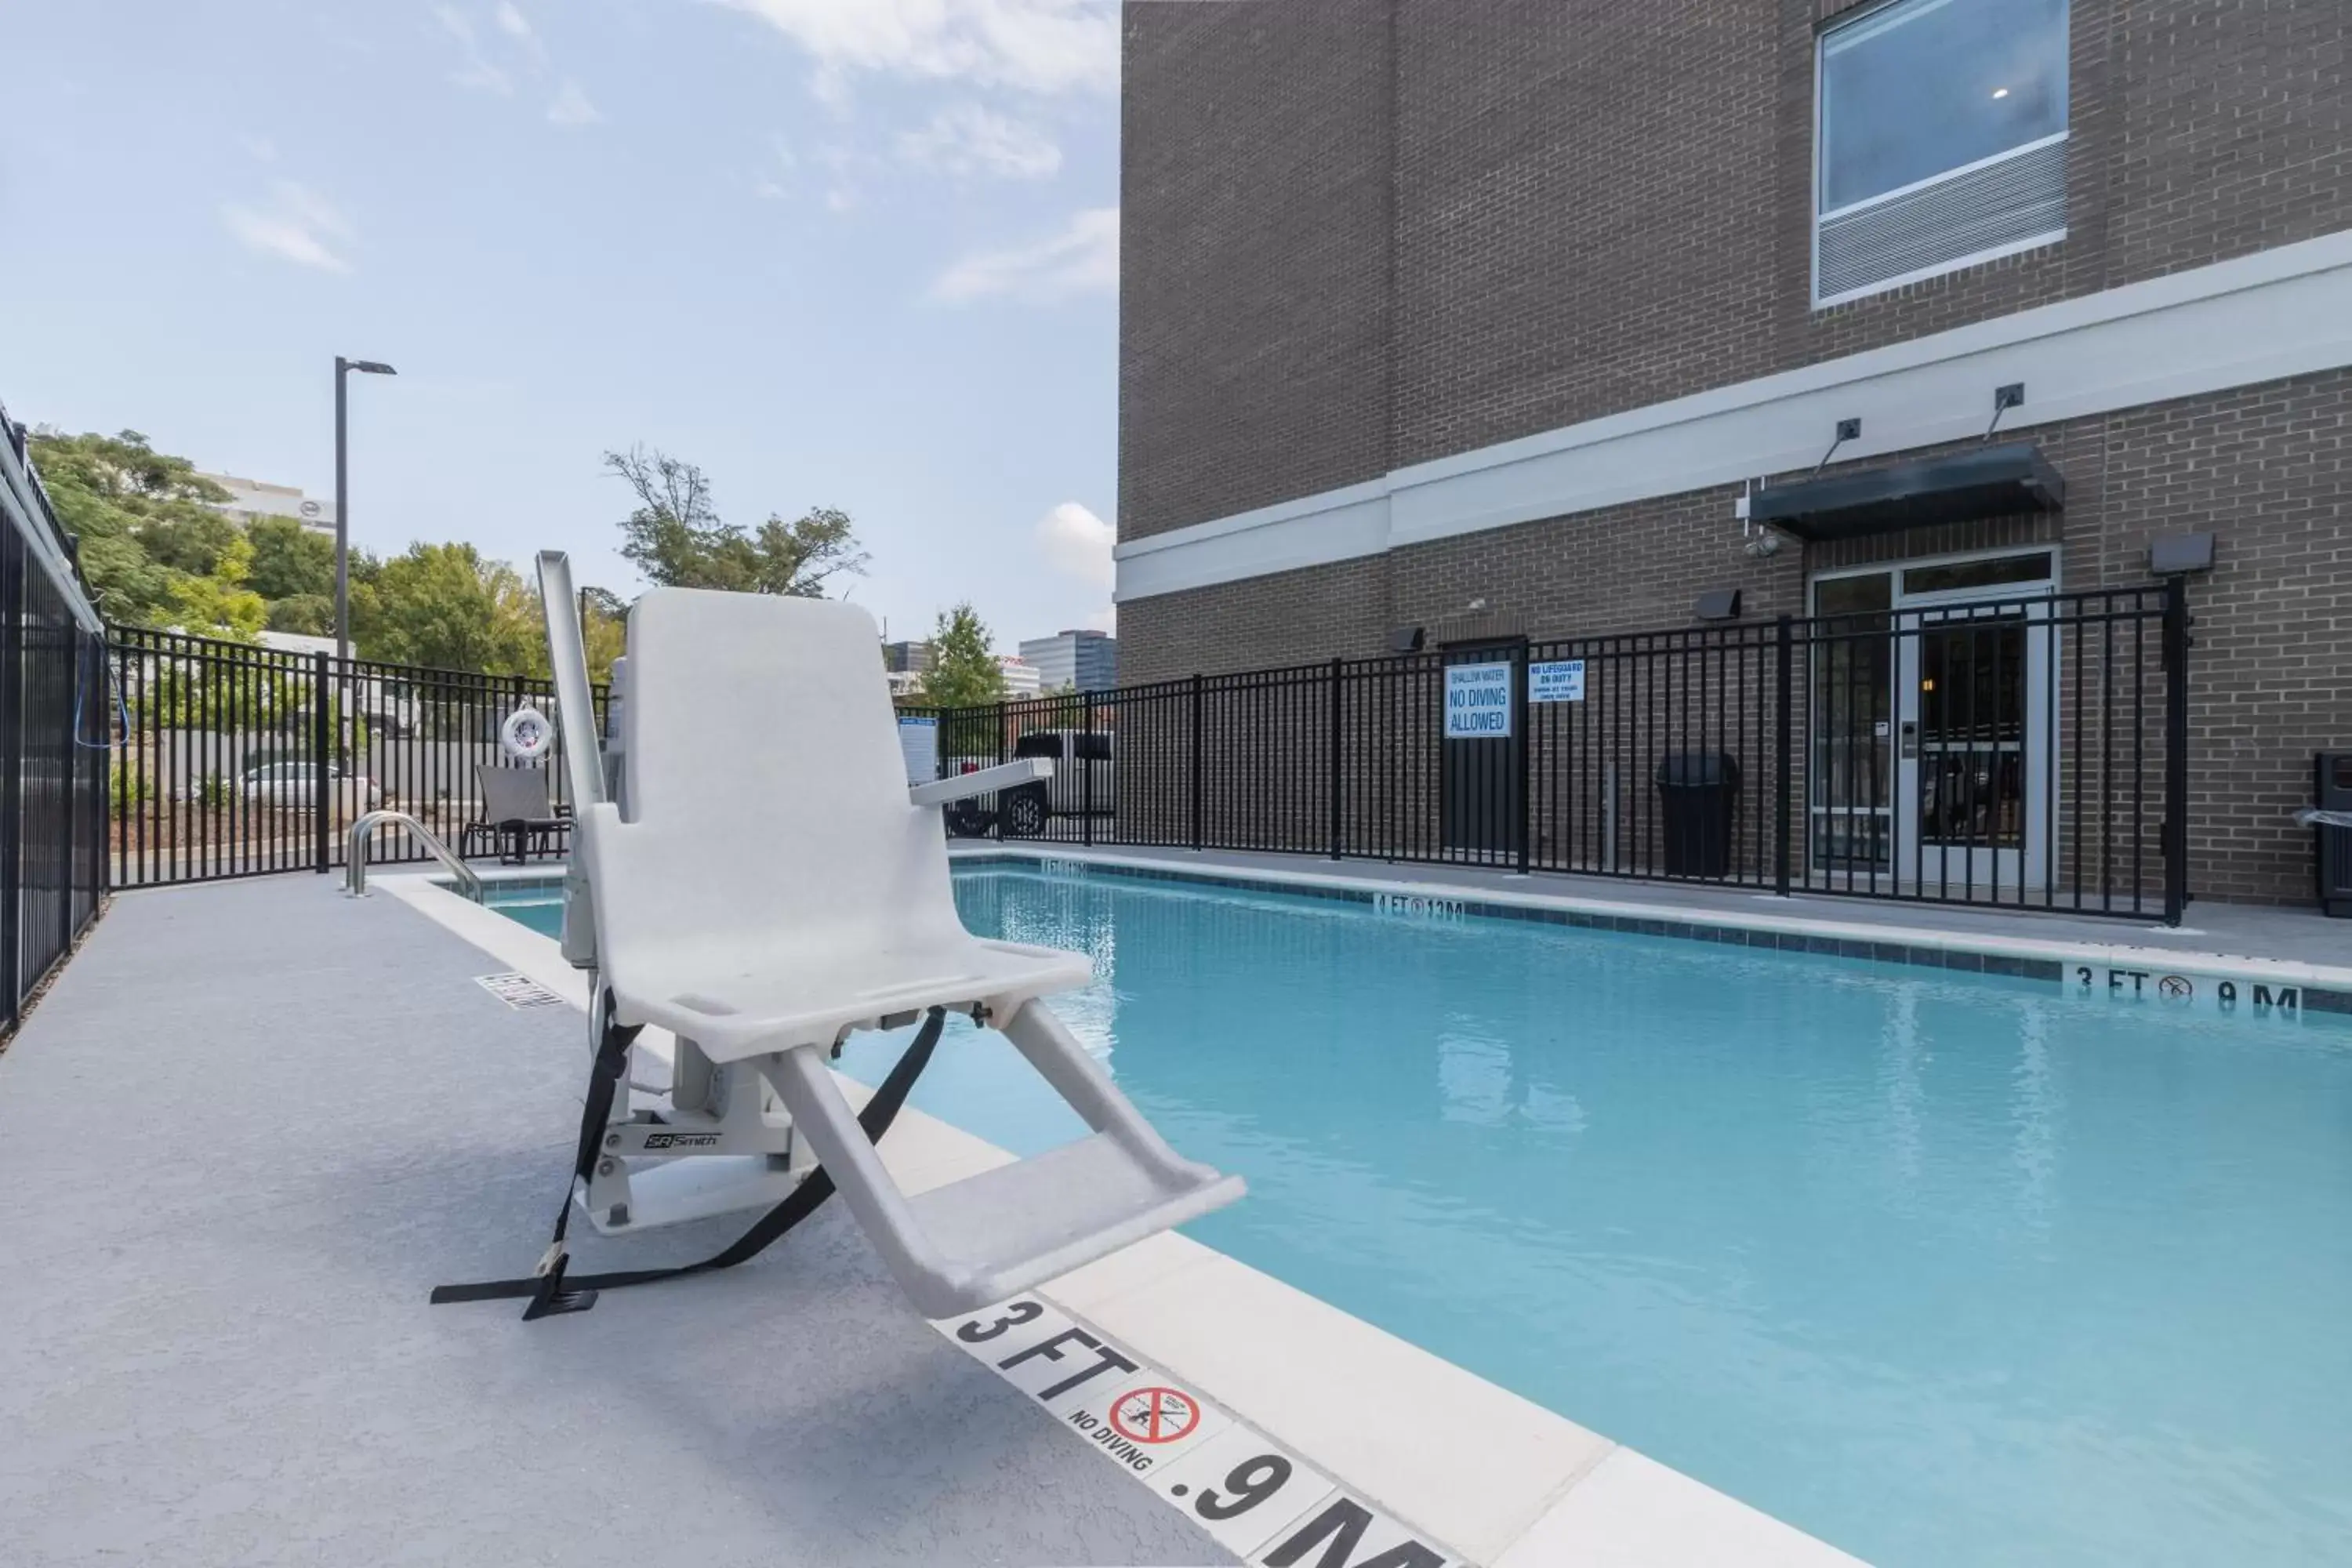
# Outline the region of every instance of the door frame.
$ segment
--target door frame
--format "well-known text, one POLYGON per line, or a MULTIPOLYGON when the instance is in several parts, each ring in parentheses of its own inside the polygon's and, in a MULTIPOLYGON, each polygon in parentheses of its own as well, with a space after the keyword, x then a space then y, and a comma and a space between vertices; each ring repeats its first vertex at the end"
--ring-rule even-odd
MULTIPOLYGON (((1805 585, 1808 614, 1819 617, 1818 587, 1824 582, 1878 575, 1888 578, 1889 605, 1885 614, 1893 647, 1887 659, 1889 741, 1881 787, 1887 860, 1881 873, 1899 885, 2024 889, 2041 881, 2055 860, 2058 814, 2050 784, 2058 776, 2060 730, 2052 704, 2060 681, 2059 644, 2050 606, 2062 587, 2063 545, 2050 541, 1895 558, 1809 573, 1805 585), (1919 670, 1922 637, 1943 612, 1990 604, 2023 605, 2027 621, 2021 742, 2024 820, 2018 850, 1987 849, 1924 841, 1918 773, 1919 670), (1981 586, 1905 593, 1905 572, 2038 554, 2048 560, 2049 572, 2042 578, 1981 586)), ((1824 812, 1853 810, 1817 805, 1809 782, 1805 797, 1808 874, 1818 875, 1811 836, 1824 812)), ((1813 706, 1809 701, 1807 747, 1809 775, 1822 741, 1813 706)), ((1850 859, 1837 875, 1853 876, 1850 859)))

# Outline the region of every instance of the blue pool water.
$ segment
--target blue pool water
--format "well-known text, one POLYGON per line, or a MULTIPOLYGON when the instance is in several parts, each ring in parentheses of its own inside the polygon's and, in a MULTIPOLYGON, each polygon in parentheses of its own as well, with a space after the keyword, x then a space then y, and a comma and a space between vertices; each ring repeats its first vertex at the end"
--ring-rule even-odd
MULTIPOLYGON (((1200 1239, 1886 1568, 2352 1563, 2352 1027, 2335 1018, 2265 1022, 2063 994, 2056 985, 1512 922, 1403 921, 1357 905, 1110 879, 1070 880, 997 868, 959 873, 958 897, 973 931, 1090 952, 1098 979, 1060 1007, 1179 1149, 1249 1178, 1250 1198, 1189 1228, 1200 1239)), ((959 1028, 943 1046, 913 1103, 1018 1152, 1036 1152, 1083 1130, 1000 1039, 959 1028)), ((898 1042, 864 1037, 842 1065, 877 1082, 898 1042)))

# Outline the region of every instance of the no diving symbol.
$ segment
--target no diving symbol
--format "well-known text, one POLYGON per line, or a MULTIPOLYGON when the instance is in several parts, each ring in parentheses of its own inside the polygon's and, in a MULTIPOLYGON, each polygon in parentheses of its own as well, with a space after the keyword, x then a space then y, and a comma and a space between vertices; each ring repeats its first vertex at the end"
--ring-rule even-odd
POLYGON ((2193 996, 2194 991, 2193 984, 2188 978, 2178 975, 2165 975, 2160 978, 2158 984, 2158 994, 2167 1000, 2185 1000, 2193 996))
POLYGON ((1121 1436, 1136 1443, 1162 1444, 1177 1441, 1192 1432, 1200 1421, 1200 1405, 1193 1396, 1171 1388, 1156 1386, 1135 1390, 1122 1396, 1110 1409, 1110 1425, 1121 1436))

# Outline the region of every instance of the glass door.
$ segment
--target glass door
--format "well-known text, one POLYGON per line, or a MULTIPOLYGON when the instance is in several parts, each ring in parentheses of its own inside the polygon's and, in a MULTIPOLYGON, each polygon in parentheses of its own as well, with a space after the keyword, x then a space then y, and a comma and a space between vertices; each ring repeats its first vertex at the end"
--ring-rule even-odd
POLYGON ((2042 879, 2047 849, 2051 672, 2047 553, 1905 572, 1897 608, 1895 793, 1901 801, 1895 847, 1900 879, 1930 897, 2020 899, 2042 879), (2029 566, 2039 566, 2037 584, 2017 580, 2029 566))
POLYGON ((1997 557, 1911 563, 1820 579, 1814 584, 1809 676, 1808 850, 1811 885, 1831 890, 1901 889, 1931 897, 2018 899, 2042 878, 2048 850, 2052 671, 2048 602, 2053 566, 2051 552, 2037 551, 1997 557))

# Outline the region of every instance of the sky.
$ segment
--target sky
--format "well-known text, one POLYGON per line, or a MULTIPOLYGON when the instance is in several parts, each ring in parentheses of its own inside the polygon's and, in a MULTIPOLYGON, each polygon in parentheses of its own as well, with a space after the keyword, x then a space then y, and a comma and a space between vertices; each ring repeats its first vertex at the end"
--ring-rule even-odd
POLYGON ((15 419, 71 431, 134 429, 205 468, 333 494, 333 357, 389 361, 398 376, 352 378, 351 527, 353 546, 389 554, 418 541, 464 540, 523 568, 542 547, 571 551, 577 580, 631 595, 642 584, 616 551, 629 492, 600 471, 603 453, 645 444, 703 467, 723 518, 748 524, 830 505, 852 514, 872 564, 847 590, 897 637, 924 635, 940 608, 969 597, 1004 647, 1072 626, 1109 626, 1115 465, 1118 17, 1107 0, 0 0, 10 88, 0 98, 0 397, 15 419))

